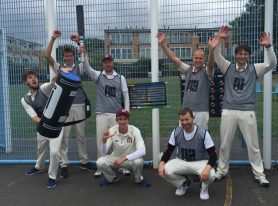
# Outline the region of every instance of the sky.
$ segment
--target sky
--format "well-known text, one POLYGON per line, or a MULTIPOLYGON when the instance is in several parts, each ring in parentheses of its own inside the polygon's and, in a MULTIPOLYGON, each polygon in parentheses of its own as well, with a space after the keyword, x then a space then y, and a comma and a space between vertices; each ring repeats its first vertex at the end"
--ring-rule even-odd
MULTIPOLYGON (((149 17, 149 13, 153 11, 148 0, 56 0, 56 16, 57 20, 56 25, 62 32, 61 42, 68 41, 70 34, 77 31, 76 21, 75 6, 79 4, 84 5, 85 17, 85 33, 86 37, 93 37, 103 39, 104 29, 112 28, 149 28, 150 24, 149 17)), ((217 27, 226 24, 244 11, 247 0, 179 0, 158 0, 159 14, 159 24, 158 28, 204 28, 217 27)), ((44 45, 48 42, 47 31, 46 16, 44 6, 45 0, 0 0, 0 28, 5 28, 8 35, 18 38, 36 42, 44 45)))

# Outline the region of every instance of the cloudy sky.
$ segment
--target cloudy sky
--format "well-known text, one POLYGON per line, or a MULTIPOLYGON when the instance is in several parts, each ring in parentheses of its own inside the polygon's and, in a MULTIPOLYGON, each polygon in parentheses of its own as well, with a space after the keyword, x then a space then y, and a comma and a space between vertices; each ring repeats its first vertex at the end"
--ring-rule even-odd
MULTIPOLYGON (((129 27, 136 28, 149 28, 149 14, 154 9, 149 7, 149 0, 60 0, 56 0, 57 26, 63 33, 63 38, 60 42, 68 40, 70 34, 76 31, 76 21, 75 6, 79 4, 84 5, 85 17, 85 32, 87 37, 92 37, 103 38, 104 29, 113 28, 124 28, 129 27)), ((247 0, 170 0, 159 0, 159 28, 195 28, 193 27, 202 28, 214 27, 226 24, 244 11, 247 0)), ((44 9, 45 0, 0 0, 0 28, 5 28, 8 35, 18 38, 36 42, 45 45, 48 39, 46 29, 46 17, 44 9)))

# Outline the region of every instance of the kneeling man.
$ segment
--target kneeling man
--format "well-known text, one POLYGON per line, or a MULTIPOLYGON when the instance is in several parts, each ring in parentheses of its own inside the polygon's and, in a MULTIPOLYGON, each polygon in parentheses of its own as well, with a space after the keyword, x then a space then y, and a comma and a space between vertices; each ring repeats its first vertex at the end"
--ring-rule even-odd
POLYGON ((132 172, 135 179, 135 182, 144 187, 149 187, 150 183, 142 176, 143 162, 144 164, 143 157, 146 152, 145 145, 139 129, 134 126, 128 124, 129 122, 129 115, 128 111, 124 109, 119 109, 116 114, 116 120, 117 124, 108 130, 103 134, 102 141, 100 147, 100 152, 102 156, 97 161, 97 166, 99 170, 103 173, 104 179, 100 182, 100 186, 106 186, 110 184, 118 181, 119 179, 115 171, 116 168, 120 168, 127 169, 132 172), (106 155, 106 154, 112 146, 112 151, 111 155, 106 155))
POLYGON ((207 131, 194 124, 194 119, 192 110, 188 108, 182 108, 179 113, 179 118, 181 126, 174 129, 169 140, 167 148, 163 154, 160 163, 159 162, 158 174, 174 185, 177 189, 175 193, 177 195, 184 195, 187 189, 189 188, 190 182, 186 175, 194 174, 199 176, 202 183, 201 186, 200 199, 205 200, 209 199, 208 188, 209 184, 214 181, 214 171, 213 167, 216 163, 217 157, 214 144, 210 135, 207 131), (167 161, 170 159, 171 155, 176 146, 178 149, 177 158, 167 161))

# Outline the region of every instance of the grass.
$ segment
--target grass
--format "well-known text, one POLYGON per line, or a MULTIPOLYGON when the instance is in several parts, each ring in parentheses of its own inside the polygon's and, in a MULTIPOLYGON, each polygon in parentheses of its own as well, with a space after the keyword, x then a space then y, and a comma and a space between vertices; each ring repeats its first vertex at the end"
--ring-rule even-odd
MULTIPOLYGON (((20 100, 22 96, 26 93, 26 89, 24 85, 10 85, 10 100, 11 118, 12 138, 30 138, 36 136, 36 126, 31 119, 26 113, 21 105, 20 100)), ((178 111, 181 105, 180 88, 179 77, 160 78, 160 81, 167 82, 167 93, 168 107, 160 107, 160 131, 161 137, 169 137, 172 131, 178 124, 178 111)), ((152 109, 146 108, 148 109, 131 109, 131 118, 130 123, 140 128, 145 137, 152 137, 152 109)), ((263 114, 262 110, 263 106, 263 93, 257 93, 257 100, 256 111, 257 115, 259 136, 262 137, 263 125, 263 114)), ((278 94, 273 94, 272 107, 273 105, 272 128, 272 137, 278 137, 277 115, 278 107, 278 94)), ((95 84, 91 81, 84 81, 83 84, 94 110, 95 106, 95 99, 96 89, 95 84)), ((220 117, 211 117, 209 121, 209 129, 213 138, 219 138, 219 133, 220 117)), ((88 137, 95 137, 95 115, 92 115, 92 117, 86 121, 86 133, 88 137)), ((132 83, 151 82, 150 77, 145 79, 128 79, 128 83, 132 83)), ((273 75, 273 82, 278 82, 278 75, 273 75)))

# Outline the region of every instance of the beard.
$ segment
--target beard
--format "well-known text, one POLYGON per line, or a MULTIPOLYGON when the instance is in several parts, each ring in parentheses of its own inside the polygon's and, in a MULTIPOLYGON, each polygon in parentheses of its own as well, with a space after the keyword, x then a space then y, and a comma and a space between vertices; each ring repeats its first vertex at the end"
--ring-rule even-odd
POLYGON ((187 131, 191 131, 193 127, 194 124, 186 124, 182 125, 183 129, 185 129, 187 131))
POLYGON ((28 85, 30 89, 34 90, 38 90, 39 88, 39 84, 35 85, 35 86, 31 84, 32 85, 28 85))

